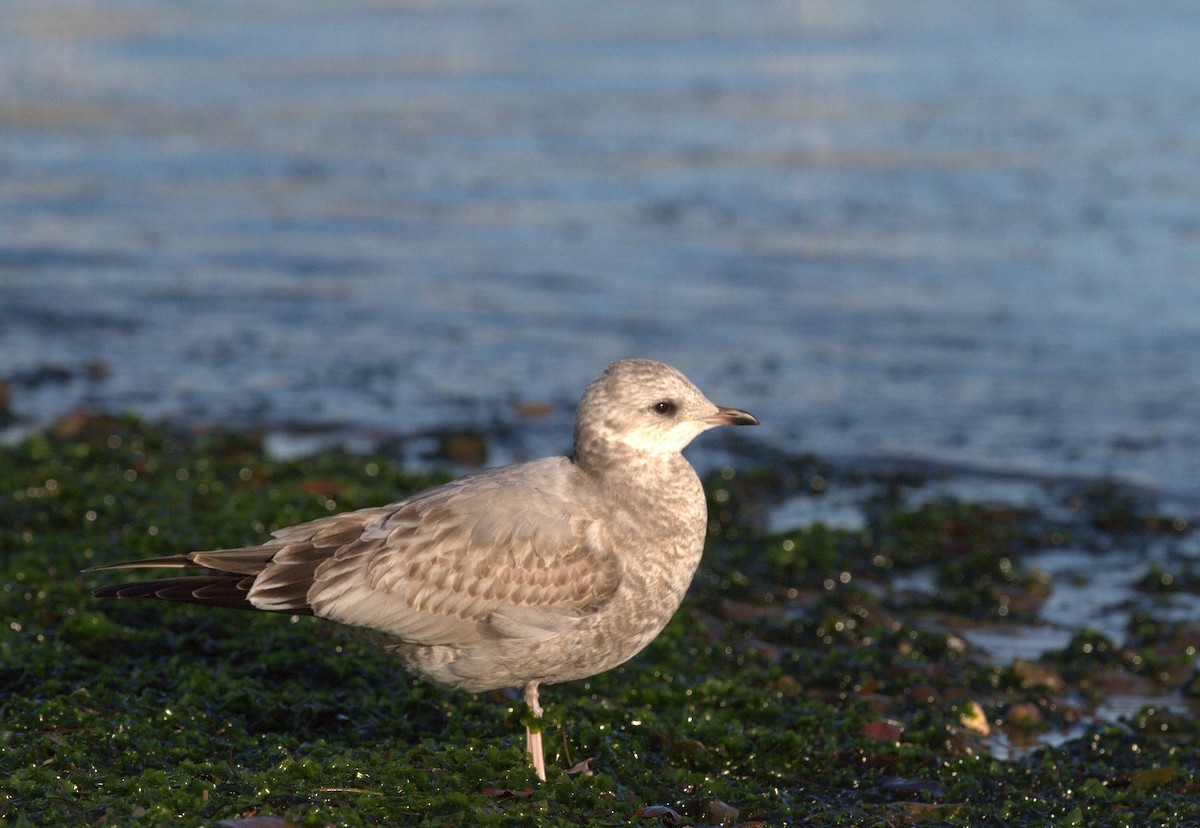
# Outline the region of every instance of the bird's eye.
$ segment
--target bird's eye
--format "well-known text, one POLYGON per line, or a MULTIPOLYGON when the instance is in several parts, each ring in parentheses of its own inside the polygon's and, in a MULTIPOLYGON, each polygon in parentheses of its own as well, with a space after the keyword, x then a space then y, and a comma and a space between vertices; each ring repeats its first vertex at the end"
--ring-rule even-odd
POLYGON ((654 404, 653 409, 655 413, 666 416, 674 414, 678 408, 672 401, 661 401, 654 404))

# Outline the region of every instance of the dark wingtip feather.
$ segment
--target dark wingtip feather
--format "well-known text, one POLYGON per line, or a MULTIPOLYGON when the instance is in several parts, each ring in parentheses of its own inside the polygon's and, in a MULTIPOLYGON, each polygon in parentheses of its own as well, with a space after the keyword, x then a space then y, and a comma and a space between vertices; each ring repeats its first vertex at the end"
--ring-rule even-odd
POLYGON ((90 567, 82 571, 86 573, 109 570, 163 567, 183 567, 195 565, 188 555, 173 555, 133 561, 123 561, 115 563, 90 567))
MULTIPOLYGON (((91 594, 97 598, 116 598, 121 599, 142 598, 248 610, 259 610, 248 601, 248 593, 254 578, 237 575, 215 574, 179 577, 112 585, 94 590, 91 594)), ((311 614, 311 610, 303 608, 286 610, 290 614, 311 614)))

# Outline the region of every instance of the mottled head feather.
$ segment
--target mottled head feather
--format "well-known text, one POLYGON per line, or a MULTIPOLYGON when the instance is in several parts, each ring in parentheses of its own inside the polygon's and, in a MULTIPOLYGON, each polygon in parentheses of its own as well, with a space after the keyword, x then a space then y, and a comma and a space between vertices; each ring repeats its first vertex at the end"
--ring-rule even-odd
POLYGON ((678 370, 662 363, 644 359, 625 359, 614 362, 586 389, 577 411, 574 444, 576 461, 586 467, 600 467, 631 455, 641 457, 678 454, 700 433, 716 424, 708 421, 718 414, 719 408, 707 399, 701 391, 678 370))

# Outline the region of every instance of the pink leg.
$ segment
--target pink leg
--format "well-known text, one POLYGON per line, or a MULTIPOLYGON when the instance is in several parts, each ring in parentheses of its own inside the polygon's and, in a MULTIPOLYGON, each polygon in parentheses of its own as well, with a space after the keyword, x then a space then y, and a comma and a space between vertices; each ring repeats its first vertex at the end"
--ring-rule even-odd
MULTIPOLYGON (((541 726, 539 721, 536 730, 527 725, 527 749, 534 767, 535 772, 540 780, 546 781, 545 765, 542 741, 541 726)), ((533 715, 539 719, 542 717, 543 711, 538 702, 538 682, 534 681, 526 685, 524 693, 525 704, 533 715)))

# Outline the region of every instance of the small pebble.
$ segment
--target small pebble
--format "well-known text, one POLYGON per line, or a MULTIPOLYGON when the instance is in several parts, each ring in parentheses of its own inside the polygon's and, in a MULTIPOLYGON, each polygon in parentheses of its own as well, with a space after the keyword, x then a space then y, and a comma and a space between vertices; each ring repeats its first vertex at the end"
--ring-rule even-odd
POLYGON ((736 808, 718 799, 714 799, 708 805, 708 815, 710 820, 716 824, 721 825, 731 824, 737 821, 740 815, 740 811, 736 808))
POLYGON ((1032 702, 1021 702, 1011 706, 1006 716, 1006 724, 1012 728, 1022 730, 1031 730, 1039 728, 1044 722, 1043 716, 1038 706, 1032 702))

